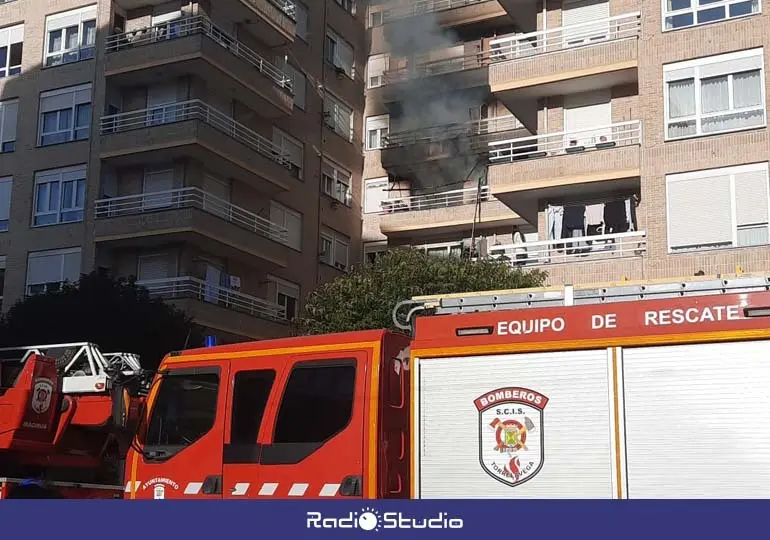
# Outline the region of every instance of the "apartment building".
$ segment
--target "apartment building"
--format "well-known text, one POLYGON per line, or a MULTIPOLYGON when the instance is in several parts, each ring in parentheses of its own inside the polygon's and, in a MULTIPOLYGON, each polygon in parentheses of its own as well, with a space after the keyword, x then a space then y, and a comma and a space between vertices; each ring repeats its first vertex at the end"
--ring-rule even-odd
POLYGON ((385 245, 409 244, 436 253, 460 252, 474 237, 478 253, 507 258, 514 264, 547 270, 551 284, 658 278, 767 270, 770 265, 768 166, 770 143, 767 127, 767 60, 770 41, 770 16, 758 0, 672 0, 633 2, 626 0, 436 0, 393 2, 371 5, 367 18, 372 46, 367 68, 366 145, 364 172, 364 249, 370 259, 385 245), (451 90, 449 122, 430 108, 451 90), (441 38, 416 40, 403 47, 410 29, 441 38), (522 235, 512 239, 514 225, 522 235))
POLYGON ((153 294, 177 303, 224 343, 285 335, 306 294, 319 283, 341 274, 360 258, 360 197, 353 188, 361 183, 364 68, 366 60, 364 13, 347 0, 0 0, 0 243, 3 307, 25 296, 53 289, 95 268, 107 268, 117 275, 133 276, 153 294))

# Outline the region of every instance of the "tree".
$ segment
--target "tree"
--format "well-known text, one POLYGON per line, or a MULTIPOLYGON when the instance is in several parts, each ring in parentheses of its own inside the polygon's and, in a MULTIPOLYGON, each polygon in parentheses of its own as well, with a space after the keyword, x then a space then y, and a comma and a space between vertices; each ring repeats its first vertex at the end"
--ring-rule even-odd
POLYGON ((76 285, 67 284, 61 290, 27 297, 13 305, 0 321, 0 347, 81 342, 94 342, 104 352, 128 352, 140 355, 143 368, 156 369, 163 356, 171 351, 201 345, 201 331, 183 311, 158 299, 151 298, 147 290, 136 285, 135 277, 115 279, 103 271, 96 271, 81 277, 76 285))
POLYGON ((524 288, 542 286, 547 274, 541 271, 525 272, 507 262, 498 260, 471 260, 465 257, 437 257, 412 249, 393 249, 384 254, 371 264, 353 268, 350 273, 318 287, 308 298, 303 315, 297 322, 297 331, 301 334, 316 334, 380 328, 393 328, 392 311, 398 302, 422 295, 445 294, 476 291, 524 288))

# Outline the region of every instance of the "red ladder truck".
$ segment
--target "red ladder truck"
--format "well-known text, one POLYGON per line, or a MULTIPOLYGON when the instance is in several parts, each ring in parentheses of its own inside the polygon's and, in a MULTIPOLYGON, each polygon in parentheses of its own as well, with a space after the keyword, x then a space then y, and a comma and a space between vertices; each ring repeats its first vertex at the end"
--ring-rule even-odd
POLYGON ((492 292, 415 299, 407 302, 410 336, 384 330, 281 339, 174 352, 164 359, 148 395, 146 412, 126 459, 125 496, 130 499, 357 498, 727 498, 770 497, 770 406, 770 275, 702 280, 492 292))

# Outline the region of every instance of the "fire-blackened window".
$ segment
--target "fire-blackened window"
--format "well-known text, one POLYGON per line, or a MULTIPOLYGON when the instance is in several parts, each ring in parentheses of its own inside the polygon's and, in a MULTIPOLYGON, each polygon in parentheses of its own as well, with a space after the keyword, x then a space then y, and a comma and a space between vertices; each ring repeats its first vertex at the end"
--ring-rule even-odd
POLYGON ((268 400, 276 375, 275 370, 258 370, 254 371, 243 371, 236 374, 234 380, 234 390, 232 406, 231 433, 230 439, 232 444, 252 444, 256 442, 268 400))
POLYGON ((351 419, 355 394, 356 369, 354 361, 318 361, 298 364, 293 368, 284 393, 277 418, 273 443, 322 443, 345 429, 351 419))
POLYGON ((215 422, 217 411, 217 401, 220 378, 218 372, 181 371, 177 373, 171 372, 163 377, 152 411, 145 440, 145 447, 164 447, 163 457, 169 457, 195 442, 211 430, 215 422))

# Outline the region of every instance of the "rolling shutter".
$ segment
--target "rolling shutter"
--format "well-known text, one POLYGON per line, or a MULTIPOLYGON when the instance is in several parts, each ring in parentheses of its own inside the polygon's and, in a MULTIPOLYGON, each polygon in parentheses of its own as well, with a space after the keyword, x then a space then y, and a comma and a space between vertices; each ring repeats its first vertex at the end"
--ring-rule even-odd
POLYGON ((608 38, 609 28, 610 6, 607 0, 598 1, 594 0, 575 0, 564 3, 562 12, 563 42, 565 46, 576 46, 608 38))
POLYGON ((697 177, 678 179, 667 179, 667 196, 669 243, 670 249, 679 249, 714 246, 730 246, 733 239, 732 215, 731 204, 732 199, 729 175, 697 177))
POLYGON ((564 101, 564 116, 565 146, 592 146, 600 142, 602 136, 611 138, 612 132, 610 125, 612 123, 611 96, 610 91, 605 90, 566 95, 564 101))

